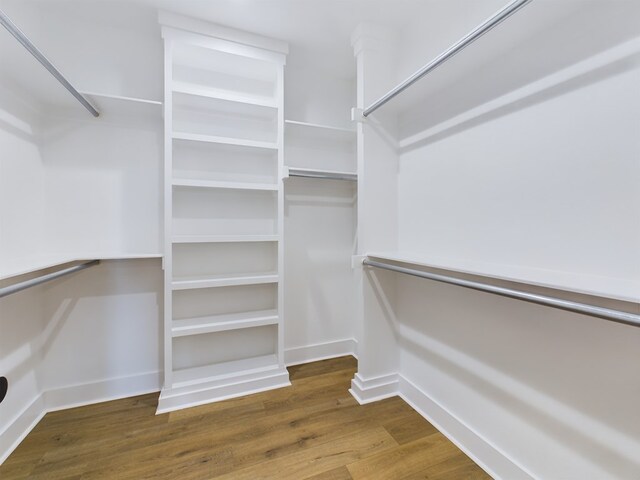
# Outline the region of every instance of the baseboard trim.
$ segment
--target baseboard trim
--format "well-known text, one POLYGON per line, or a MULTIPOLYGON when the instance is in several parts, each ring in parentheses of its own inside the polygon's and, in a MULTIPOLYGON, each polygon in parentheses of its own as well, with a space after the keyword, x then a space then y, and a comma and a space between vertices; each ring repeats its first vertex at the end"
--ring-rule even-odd
POLYGON ((31 404, 22 411, 0 435, 0 465, 4 462, 45 415, 50 412, 134 396, 160 391, 161 372, 150 372, 144 374, 115 378, 94 382, 69 386, 45 391, 35 398, 31 404))
POLYGON ((0 466, 4 462, 38 423, 46 413, 43 395, 39 395, 6 427, 4 431, 0 433, 0 466))
POLYGON ((216 385, 206 388, 196 385, 191 389, 183 386, 178 392, 163 388, 159 398, 156 414, 161 414, 214 402, 220 401, 279 388, 290 386, 289 373, 283 368, 273 372, 266 373, 258 376, 254 375, 244 380, 237 380, 224 384, 216 385))
POLYGON ((440 404, 432 399, 429 395, 404 377, 399 376, 398 388, 398 395, 415 410, 432 424, 472 459, 492 477, 497 480, 531 480, 535 478, 516 462, 489 441, 460 420, 440 404))
POLYGON ((357 341, 352 338, 298 347, 289 348, 285 350, 285 365, 290 366, 297 365, 317 361, 344 356, 351 355, 357 358, 357 341))
POLYGON ((398 382, 399 378, 398 374, 391 374, 375 377, 365 379, 357 372, 351 382, 351 389, 348 390, 354 398, 362 405, 398 395, 398 382))
POLYGON ((160 391, 161 381, 161 373, 156 371, 132 376, 114 378, 105 380, 74 385, 46 391, 43 395, 45 400, 46 410, 50 412, 129 397, 152 393, 160 391))

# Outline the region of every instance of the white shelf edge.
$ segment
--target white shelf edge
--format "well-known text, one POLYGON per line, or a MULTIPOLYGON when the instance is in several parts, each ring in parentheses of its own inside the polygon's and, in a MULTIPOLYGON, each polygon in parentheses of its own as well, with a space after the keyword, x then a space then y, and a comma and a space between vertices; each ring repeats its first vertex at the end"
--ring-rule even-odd
POLYGON ((90 92, 82 91, 81 94, 93 97, 105 98, 130 102, 161 106, 164 105, 162 101, 131 97, 116 95, 102 93, 90 92))
POLYGON ((226 101, 268 108, 278 108, 275 99, 270 99, 266 97, 262 97, 238 94, 225 90, 205 87, 185 82, 174 81, 172 91, 176 93, 226 101))
POLYGON ((246 183, 222 181, 189 179, 181 178, 175 178, 171 181, 173 186, 183 187, 206 188, 231 189, 242 190, 276 191, 278 190, 278 184, 256 183, 246 183))
POLYGON ((173 338, 232 330, 236 330, 278 324, 279 320, 278 312, 275 310, 268 310, 216 315, 201 317, 195 317, 177 320, 173 320, 172 325, 172 334, 173 338))
POLYGON ((269 354, 239 360, 223 362, 210 365, 180 369, 173 369, 174 380, 172 384, 172 389, 178 389, 184 387, 218 381, 235 377, 279 369, 278 358, 276 354, 269 354))
POLYGON ((68 257, 55 257, 43 258, 39 261, 30 265, 21 266, 13 269, 9 269, 9 273, 0 273, 0 281, 6 280, 23 275, 29 274, 63 265, 68 263, 89 260, 116 260, 139 259, 147 259, 162 258, 164 254, 158 253, 122 254, 100 254, 85 253, 68 257))
POLYGON ((640 283, 630 281, 623 279, 585 275, 527 267, 521 267, 456 260, 435 258, 409 252, 367 252, 366 256, 380 259, 449 271, 530 285, 581 294, 635 303, 640 303, 640 283), (589 279, 612 285, 621 286, 625 293, 595 287, 586 283, 589 279), (555 276, 556 278, 552 281, 540 278, 542 276, 555 276))
POLYGON ((348 175, 357 177, 357 172, 342 171, 332 170, 317 169, 297 167, 293 166, 286 166, 287 170, 294 170, 303 172, 323 174, 324 173, 329 174, 344 175, 348 175))
POLYGON ((285 119, 285 125, 291 125, 312 128, 352 134, 355 136, 357 130, 340 127, 328 125, 305 122, 295 120, 285 119))
POLYGON ((173 132, 172 137, 175 140, 191 141, 239 146, 243 147, 260 148, 273 150, 277 150, 278 146, 276 142, 271 142, 251 140, 242 139, 230 137, 224 137, 201 134, 197 134, 182 132, 173 132))
POLYGON ((280 236, 276 234, 269 235, 174 235, 171 242, 175 244, 192 243, 225 243, 248 242, 276 242, 280 240, 280 236))
POLYGON ((172 290, 176 291, 179 290, 196 289, 220 287, 265 284, 279 282, 279 276, 277 272, 269 272, 267 273, 249 273, 226 275, 183 277, 174 278, 171 284, 172 290))

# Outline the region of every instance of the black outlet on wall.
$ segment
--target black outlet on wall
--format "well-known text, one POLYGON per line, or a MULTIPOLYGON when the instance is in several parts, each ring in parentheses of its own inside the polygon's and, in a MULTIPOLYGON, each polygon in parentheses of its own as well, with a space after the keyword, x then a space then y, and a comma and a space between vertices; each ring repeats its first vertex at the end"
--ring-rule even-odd
POLYGON ((6 396, 8 389, 8 381, 6 377, 2 376, 1 378, 0 376, 0 403, 3 401, 6 396))

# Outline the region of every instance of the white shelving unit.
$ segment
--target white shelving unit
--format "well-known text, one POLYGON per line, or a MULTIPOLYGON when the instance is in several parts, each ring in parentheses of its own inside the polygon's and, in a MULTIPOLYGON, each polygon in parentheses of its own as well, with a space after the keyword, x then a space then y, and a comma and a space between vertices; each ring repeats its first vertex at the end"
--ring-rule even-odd
POLYGON ((287 50, 286 44, 237 32, 229 39, 230 31, 171 15, 160 15, 165 45, 165 343, 165 377, 157 412, 164 412, 250 393, 289 385, 288 373, 284 365, 282 307, 282 238, 284 205, 283 182, 283 71, 287 50))
POLYGON ((356 172, 356 130, 329 125, 292 120, 285 120, 285 162, 288 167, 302 168, 323 171, 333 171, 356 172))

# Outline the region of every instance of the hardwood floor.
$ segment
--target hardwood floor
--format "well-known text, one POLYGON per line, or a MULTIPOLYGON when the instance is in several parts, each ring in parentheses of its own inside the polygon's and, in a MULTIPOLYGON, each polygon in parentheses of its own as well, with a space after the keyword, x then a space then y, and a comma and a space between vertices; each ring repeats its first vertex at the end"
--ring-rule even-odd
POLYGON ((115 479, 291 479, 337 480, 354 479, 432 480, 485 479, 491 478, 402 400, 396 397, 360 407, 347 391, 357 366, 353 357, 343 357, 289 368, 293 387, 281 389, 162 415, 155 416, 157 394, 140 396, 47 414, 0 468, 1 480, 20 479, 74 480, 115 479))

